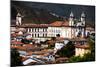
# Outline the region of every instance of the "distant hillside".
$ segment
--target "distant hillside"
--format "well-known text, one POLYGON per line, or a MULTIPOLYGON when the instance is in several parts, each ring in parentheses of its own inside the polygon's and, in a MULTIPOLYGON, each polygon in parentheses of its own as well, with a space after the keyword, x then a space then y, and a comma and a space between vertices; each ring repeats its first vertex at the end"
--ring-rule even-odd
POLYGON ((15 19, 17 13, 19 12, 24 16, 22 22, 25 23, 38 23, 36 24, 41 23, 50 23, 57 20, 62 20, 62 18, 54 15, 52 14, 50 13, 52 12, 50 12, 45 9, 34 8, 34 9, 26 7, 25 7, 21 5, 12 4, 11 11, 12 11, 11 14, 12 12, 11 18, 12 20, 15 19))
MULTIPOLYGON (((44 24, 49 23, 59 20, 63 20, 63 18, 66 19, 70 18, 69 17, 70 12, 73 11, 74 14, 77 19, 79 19, 82 12, 83 10, 86 14, 86 25, 89 26, 95 27, 95 17, 94 19, 95 15, 95 7, 93 6, 89 7, 91 6, 85 6, 79 5, 81 6, 77 5, 65 5, 61 4, 63 5, 59 4, 61 5, 56 4, 52 4, 40 3, 32 2, 34 3, 30 2, 26 2, 12 1, 11 4, 11 20, 15 20, 16 18, 17 13, 19 12, 24 16, 22 22, 25 23, 38 23, 36 24, 41 23, 46 23, 44 24)), ((14 22, 10 23, 12 24, 16 23, 14 22)))

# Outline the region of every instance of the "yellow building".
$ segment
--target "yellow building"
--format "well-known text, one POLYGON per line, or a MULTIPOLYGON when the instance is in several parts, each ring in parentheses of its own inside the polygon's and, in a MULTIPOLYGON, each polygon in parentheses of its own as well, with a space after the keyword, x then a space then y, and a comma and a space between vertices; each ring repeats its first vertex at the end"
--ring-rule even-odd
POLYGON ((75 56, 82 56, 80 57, 85 56, 83 55, 90 52, 89 46, 87 45, 75 45, 75 56))

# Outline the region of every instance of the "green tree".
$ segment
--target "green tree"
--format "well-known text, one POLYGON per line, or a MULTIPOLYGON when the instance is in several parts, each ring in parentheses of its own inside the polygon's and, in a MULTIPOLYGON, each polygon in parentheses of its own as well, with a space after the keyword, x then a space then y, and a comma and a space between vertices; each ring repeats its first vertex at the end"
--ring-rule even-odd
POLYGON ((70 63, 77 62, 81 62, 82 58, 79 56, 72 56, 69 60, 70 63))
POLYGON ((57 51, 57 54, 61 56, 62 57, 70 57, 74 55, 75 53, 75 47, 73 43, 72 42, 68 42, 70 43, 66 44, 66 46, 64 46, 61 50, 57 51))
POLYGON ((88 39, 88 43, 90 48, 89 48, 91 52, 89 53, 84 54, 84 56, 83 57, 79 56, 74 56, 69 59, 69 62, 82 62, 91 61, 95 61, 95 41, 93 39, 89 38, 88 39))
POLYGON ((11 49, 11 67, 20 66, 22 65, 21 58, 19 55, 18 51, 15 49, 11 49))
POLYGON ((91 54, 93 53, 87 53, 86 55, 85 53, 83 57, 79 56, 72 56, 69 60, 69 62, 73 63, 74 62, 83 62, 90 61, 94 61, 94 55, 91 54))
POLYGON ((88 37, 88 43, 90 48, 91 54, 90 54, 92 58, 92 61, 96 60, 95 59, 95 40, 90 37, 89 39, 88 37))

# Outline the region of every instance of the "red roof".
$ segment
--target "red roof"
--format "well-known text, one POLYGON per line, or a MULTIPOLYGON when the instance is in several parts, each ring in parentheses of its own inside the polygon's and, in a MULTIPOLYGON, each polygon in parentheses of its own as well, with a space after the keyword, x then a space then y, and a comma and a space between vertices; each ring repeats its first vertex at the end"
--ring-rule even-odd
POLYGON ((56 21, 52 23, 51 22, 50 26, 57 27, 65 26, 69 26, 68 21, 56 21))
POLYGON ((22 42, 18 41, 12 41, 11 44, 24 44, 22 42))
POLYGON ((56 21, 50 24, 24 24, 19 27, 47 27, 51 26, 55 27, 68 26, 69 26, 69 25, 68 21, 56 21))
POLYGON ((16 33, 12 33, 11 36, 16 37, 18 35, 16 33))
MULTIPOLYGON (((35 47, 31 44, 23 44, 26 46, 18 46, 14 47, 16 46, 11 46, 11 48, 16 48, 20 50, 25 50, 25 51, 29 49, 35 49, 37 47, 35 47)), ((17 43, 19 42, 15 42, 17 43)), ((17 44, 17 45, 18 45, 19 44, 17 44)))
POLYGON ((69 22, 68 21, 64 21, 66 22, 63 22, 62 26, 69 26, 69 22))
POLYGON ((32 48, 35 47, 31 44, 25 44, 26 46, 24 47, 28 48, 32 48))
POLYGON ((19 27, 48 27, 50 25, 48 24, 24 24, 19 27))
POLYGON ((77 48, 89 49, 89 45, 75 45, 76 49, 77 48))

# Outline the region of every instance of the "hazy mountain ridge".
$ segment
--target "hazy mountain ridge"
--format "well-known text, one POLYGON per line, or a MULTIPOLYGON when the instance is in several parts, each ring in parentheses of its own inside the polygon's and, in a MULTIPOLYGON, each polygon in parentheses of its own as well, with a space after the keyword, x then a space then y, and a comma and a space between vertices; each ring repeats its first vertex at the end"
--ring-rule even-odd
MULTIPOLYGON (((23 7, 22 5, 20 8, 19 6, 13 7, 12 10, 13 10, 17 7, 19 8, 19 11, 18 12, 20 12, 24 17, 23 17, 23 21, 24 23, 49 23, 57 20, 61 20, 61 18, 59 17, 54 16, 52 14, 51 15, 50 12, 44 9, 38 9, 38 8, 34 8, 34 9, 32 9, 27 7, 23 7)), ((13 11, 12 11, 13 12, 13 11)), ((13 13, 12 14, 13 14, 13 13)))
MULTIPOLYGON (((49 23, 53 22, 57 20, 63 20, 63 18, 61 17, 66 17, 64 18, 68 19, 70 13, 66 12, 67 9, 71 9, 69 8, 63 9, 66 7, 62 5, 60 7, 54 6, 56 5, 48 6, 48 3, 47 5, 46 3, 44 8, 41 8, 45 5, 42 5, 36 6, 36 4, 30 4, 26 5, 24 2, 23 4, 21 3, 16 2, 18 3, 14 2, 12 2, 11 5, 11 9, 12 13, 11 11, 12 15, 11 13, 11 19, 15 19, 17 13, 19 12, 24 16, 23 19, 23 23, 49 23), (63 14, 67 14, 64 16, 62 16, 63 14), (65 13, 61 12, 63 11, 67 13, 65 13), (63 13, 62 14, 62 15, 59 14, 63 13)), ((87 19, 89 18, 86 18, 86 24, 88 24, 94 26, 94 22, 95 21, 91 21, 87 19), (93 24, 91 24, 92 22, 93 24)), ((84 9, 87 10, 87 9, 88 8, 84 9)), ((82 11, 81 8, 80 10, 82 11)), ((73 8, 72 10, 74 10, 73 8)), ((75 11, 74 12, 75 14, 75 11)))

